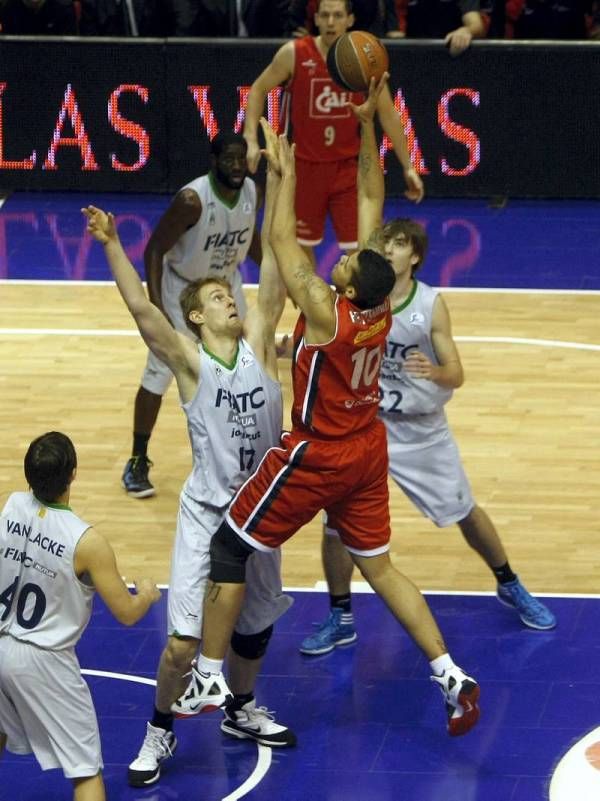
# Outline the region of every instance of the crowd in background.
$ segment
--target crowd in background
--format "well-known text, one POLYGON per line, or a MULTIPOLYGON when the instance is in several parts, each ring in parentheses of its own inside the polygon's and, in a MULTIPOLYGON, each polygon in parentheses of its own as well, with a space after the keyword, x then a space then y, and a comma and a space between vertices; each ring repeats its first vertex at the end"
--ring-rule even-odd
MULTIPOLYGON (((286 37, 315 32, 313 22, 316 0, 0 0, 0 33, 16 35, 54 35, 226 37, 286 37)), ((566 40, 600 39, 600 0, 409 0, 354 0, 355 28, 370 31, 383 38, 443 38, 452 18, 475 20, 473 38, 561 39, 566 40)))

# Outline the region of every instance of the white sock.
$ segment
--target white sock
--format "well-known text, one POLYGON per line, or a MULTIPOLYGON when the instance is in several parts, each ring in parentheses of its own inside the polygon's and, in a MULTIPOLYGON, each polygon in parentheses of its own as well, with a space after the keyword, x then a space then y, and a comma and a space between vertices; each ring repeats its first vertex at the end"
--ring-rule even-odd
POLYGON ((200 673, 207 674, 217 674, 221 672, 224 660, 217 660, 208 658, 201 654, 197 659, 196 664, 196 668, 200 673))
POLYGON ((443 675, 444 671, 451 669, 456 666, 449 654, 445 653, 430 662, 430 665, 433 675, 439 676, 443 675))

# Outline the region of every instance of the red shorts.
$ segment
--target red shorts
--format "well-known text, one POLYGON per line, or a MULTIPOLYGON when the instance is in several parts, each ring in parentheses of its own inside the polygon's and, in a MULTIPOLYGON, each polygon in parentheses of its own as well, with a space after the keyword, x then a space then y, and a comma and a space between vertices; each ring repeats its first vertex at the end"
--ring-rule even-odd
POLYGON ((300 432, 285 433, 282 438, 282 447, 271 448, 263 458, 256 473, 242 486, 232 503, 226 520, 240 537, 257 549, 264 551, 278 547, 323 509, 327 512, 329 526, 336 529, 349 550, 362 556, 372 556, 388 551, 390 536, 387 447, 385 426, 377 419, 366 431, 357 436, 341 441, 306 440, 300 432))
POLYGON ((340 161, 326 162, 312 162, 296 158, 297 182, 295 204, 297 223, 297 238, 301 244, 311 246, 319 244, 323 240, 327 212, 329 212, 340 248, 345 250, 355 248, 357 243, 357 159, 353 158, 340 161))

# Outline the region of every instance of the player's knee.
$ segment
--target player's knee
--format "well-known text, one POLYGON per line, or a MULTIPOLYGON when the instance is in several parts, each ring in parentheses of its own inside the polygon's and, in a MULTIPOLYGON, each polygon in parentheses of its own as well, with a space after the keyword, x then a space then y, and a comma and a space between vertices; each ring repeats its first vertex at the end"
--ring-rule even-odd
POLYGON ((224 521, 212 538, 210 548, 211 565, 209 577, 214 583, 245 583, 245 577, 246 561, 254 550, 242 540, 232 528, 224 521))
POLYGON ((261 658, 265 654, 268 644, 273 632, 273 627, 272 625, 264 630, 255 634, 247 635, 243 635, 234 630, 230 643, 232 650, 239 656, 245 659, 254 660, 261 658))

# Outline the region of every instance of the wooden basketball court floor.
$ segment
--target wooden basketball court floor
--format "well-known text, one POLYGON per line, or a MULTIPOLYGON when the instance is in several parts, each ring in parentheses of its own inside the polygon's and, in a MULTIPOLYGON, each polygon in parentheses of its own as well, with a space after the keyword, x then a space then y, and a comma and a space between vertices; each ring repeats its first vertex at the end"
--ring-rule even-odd
MULTIPOLYGON (((467 378, 447 409, 476 498, 496 523, 513 566, 531 591, 546 595, 560 623, 553 633, 529 632, 491 597, 494 582, 480 559, 466 548, 456 527, 439 531, 419 515, 396 487, 391 487, 394 562, 426 591, 456 659, 482 681, 482 723, 471 735, 456 742, 446 738, 440 699, 427 682, 427 665, 376 598, 356 584, 357 645, 317 659, 299 656, 296 646, 326 611, 320 564, 320 524, 316 519, 284 547, 283 584, 295 590, 296 603, 276 629, 258 696, 300 735, 295 751, 276 753, 245 743, 223 741, 214 718, 182 723, 180 750, 155 788, 137 792, 126 788, 125 767, 137 750, 152 703, 152 682, 164 633, 165 601, 131 632, 118 627, 99 606, 80 649, 82 667, 89 672, 102 730, 109 798, 180 799, 363 799, 540 801, 549 797, 553 770, 570 746, 600 725, 600 671, 598 667, 598 561, 600 277, 598 205, 516 203, 506 211, 490 210, 480 201, 456 203, 433 201, 417 211, 433 241, 423 279, 444 289, 467 378)), ((132 405, 145 357, 144 347, 105 269, 100 247, 85 240, 77 209, 89 198, 28 195, 11 197, 0 211, 0 394, 0 499, 23 486, 22 457, 30 440, 47 429, 68 432, 78 448, 79 474, 71 496, 74 510, 108 534, 127 580, 146 574, 166 584, 179 491, 191 464, 186 429, 173 388, 166 397, 150 447, 157 497, 139 502, 125 496, 119 478, 131 444, 132 405)), ((60 776, 42 777, 34 762, 7 756, 0 765, 0 799, 68 798, 68 786, 60 776)), ((166 199, 92 198, 118 209, 131 256, 140 264, 142 235, 151 229, 166 199)), ((552 800, 585 799, 587 771, 600 798, 600 775, 589 755, 576 767, 577 795, 551 795, 552 800)), ((291 331, 296 312, 288 307, 280 327, 291 331)), ((289 365, 282 363, 282 380, 289 399, 289 365)), ((332 246, 325 243, 324 260, 333 258, 332 246)))

